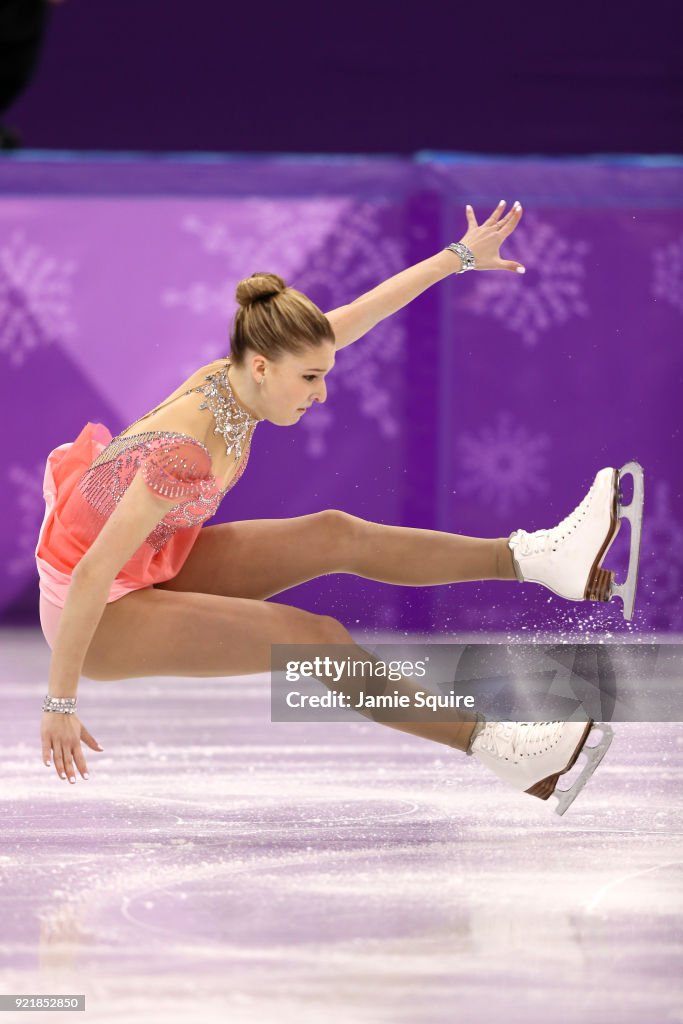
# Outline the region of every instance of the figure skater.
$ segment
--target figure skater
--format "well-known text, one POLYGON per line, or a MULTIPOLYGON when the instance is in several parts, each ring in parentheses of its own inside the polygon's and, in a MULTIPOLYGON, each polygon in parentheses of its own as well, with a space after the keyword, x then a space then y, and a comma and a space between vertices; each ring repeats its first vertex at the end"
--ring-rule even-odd
MULTIPOLYGON (((44 478, 45 514, 35 552, 40 580, 40 619, 52 656, 41 724, 42 756, 49 768, 51 752, 57 776, 75 783, 74 763, 85 780, 89 776, 81 743, 96 751, 103 749, 75 714, 79 676, 101 681, 146 676, 227 676, 269 671, 272 644, 351 644, 364 661, 370 657, 337 619, 265 599, 323 574, 344 573, 403 586, 426 586, 478 580, 513 580, 538 583, 569 600, 608 600, 618 592, 631 615, 637 565, 637 543, 626 587, 620 588, 602 562, 626 514, 639 540, 643 474, 637 464, 600 470, 579 506, 555 528, 488 539, 369 522, 337 509, 286 519, 239 521, 203 527, 244 471, 256 425, 263 421, 294 427, 314 403, 326 401, 326 376, 334 367, 336 354, 439 280, 471 269, 524 271, 518 262, 500 259, 499 248, 519 224, 523 210, 518 203, 503 217, 504 200, 480 226, 468 205, 468 229, 461 241, 393 276, 351 303, 324 315, 312 301, 273 273, 256 273, 238 284, 230 356, 201 367, 161 404, 113 438, 105 426, 88 422, 74 442, 63 444, 49 453, 44 478), (619 478, 624 471, 634 475, 634 500, 625 510, 620 507, 619 478)), ((464 712, 454 721, 406 720, 405 713, 382 719, 388 725, 474 755, 508 784, 545 800, 557 789, 559 814, 571 803, 610 745, 611 727, 603 724, 600 743, 586 744, 594 722, 486 722, 480 714, 464 712), (556 784, 583 750, 587 762, 575 785, 564 791, 556 784)), ((341 691, 353 694, 354 679, 341 681, 341 691)), ((404 694, 416 689, 403 678, 404 694)))

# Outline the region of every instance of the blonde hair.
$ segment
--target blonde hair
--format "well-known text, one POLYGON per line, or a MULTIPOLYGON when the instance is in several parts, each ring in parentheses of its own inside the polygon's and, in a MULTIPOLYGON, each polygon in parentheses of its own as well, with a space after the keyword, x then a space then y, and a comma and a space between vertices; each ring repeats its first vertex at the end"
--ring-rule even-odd
POLYGON ((326 340, 334 341, 334 334, 330 323, 318 307, 304 294, 286 284, 282 277, 270 272, 257 272, 239 282, 236 291, 236 300, 239 306, 234 319, 230 340, 232 361, 238 365, 243 364, 247 347, 276 362, 283 353, 301 354, 307 346, 319 344, 326 340))

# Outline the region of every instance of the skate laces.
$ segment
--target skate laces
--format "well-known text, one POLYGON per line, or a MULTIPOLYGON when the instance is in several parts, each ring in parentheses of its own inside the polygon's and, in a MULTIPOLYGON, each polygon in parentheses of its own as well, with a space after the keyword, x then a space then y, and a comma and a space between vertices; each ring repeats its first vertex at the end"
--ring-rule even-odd
POLYGON ((555 527, 551 529, 543 529, 533 532, 528 532, 524 530, 517 530, 513 536, 513 540, 522 555, 544 553, 571 532, 585 515, 593 493, 594 483, 584 498, 578 506, 555 527))
POLYGON ((509 722, 498 722, 488 723, 475 742, 497 758, 515 761, 540 754, 553 747, 560 738, 566 723, 561 721, 553 722, 531 722, 527 723, 509 722))

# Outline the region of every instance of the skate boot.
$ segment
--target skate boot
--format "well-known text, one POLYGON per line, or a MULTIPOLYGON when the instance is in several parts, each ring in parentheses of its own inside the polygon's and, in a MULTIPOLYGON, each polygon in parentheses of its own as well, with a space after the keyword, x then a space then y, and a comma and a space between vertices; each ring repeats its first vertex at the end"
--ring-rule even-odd
POLYGON ((593 720, 579 722, 487 722, 478 734, 476 729, 468 751, 512 787, 545 800, 554 794, 557 798, 556 812, 562 816, 583 788, 607 750, 612 740, 612 728, 606 724, 597 725, 603 734, 600 742, 592 746, 585 745, 593 724, 593 720), (586 755, 587 761, 581 773, 569 789, 557 789, 558 777, 570 770, 582 752, 586 755))
POLYGON ((537 582, 567 600, 609 601, 614 596, 622 597, 624 618, 632 619, 638 570, 644 491, 642 466, 635 462, 629 462, 620 469, 604 468, 598 472, 587 494, 578 507, 557 526, 548 530, 543 529, 530 533, 520 529, 513 532, 508 539, 517 578, 522 582, 537 582), (618 532, 623 518, 628 518, 631 524, 629 565, 626 581, 621 584, 615 582, 614 573, 602 567, 602 563, 618 532), (624 474, 632 475, 634 486, 633 499, 627 507, 621 504, 620 482, 624 474))

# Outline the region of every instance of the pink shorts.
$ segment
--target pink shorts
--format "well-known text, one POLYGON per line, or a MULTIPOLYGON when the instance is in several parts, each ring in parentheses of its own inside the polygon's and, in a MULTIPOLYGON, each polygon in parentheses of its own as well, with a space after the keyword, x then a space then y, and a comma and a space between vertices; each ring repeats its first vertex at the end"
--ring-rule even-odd
POLYGON ((54 639, 56 635, 58 625, 63 609, 49 601, 41 592, 39 603, 39 610, 40 624, 44 635, 49 647, 52 651, 54 644, 54 639))
MULTIPOLYGON (((63 608, 48 600, 41 591, 39 602, 39 612, 40 624, 47 643, 51 650, 54 648, 54 641, 63 608)), ((156 585, 151 584, 146 587, 138 589, 147 589, 156 585)))

